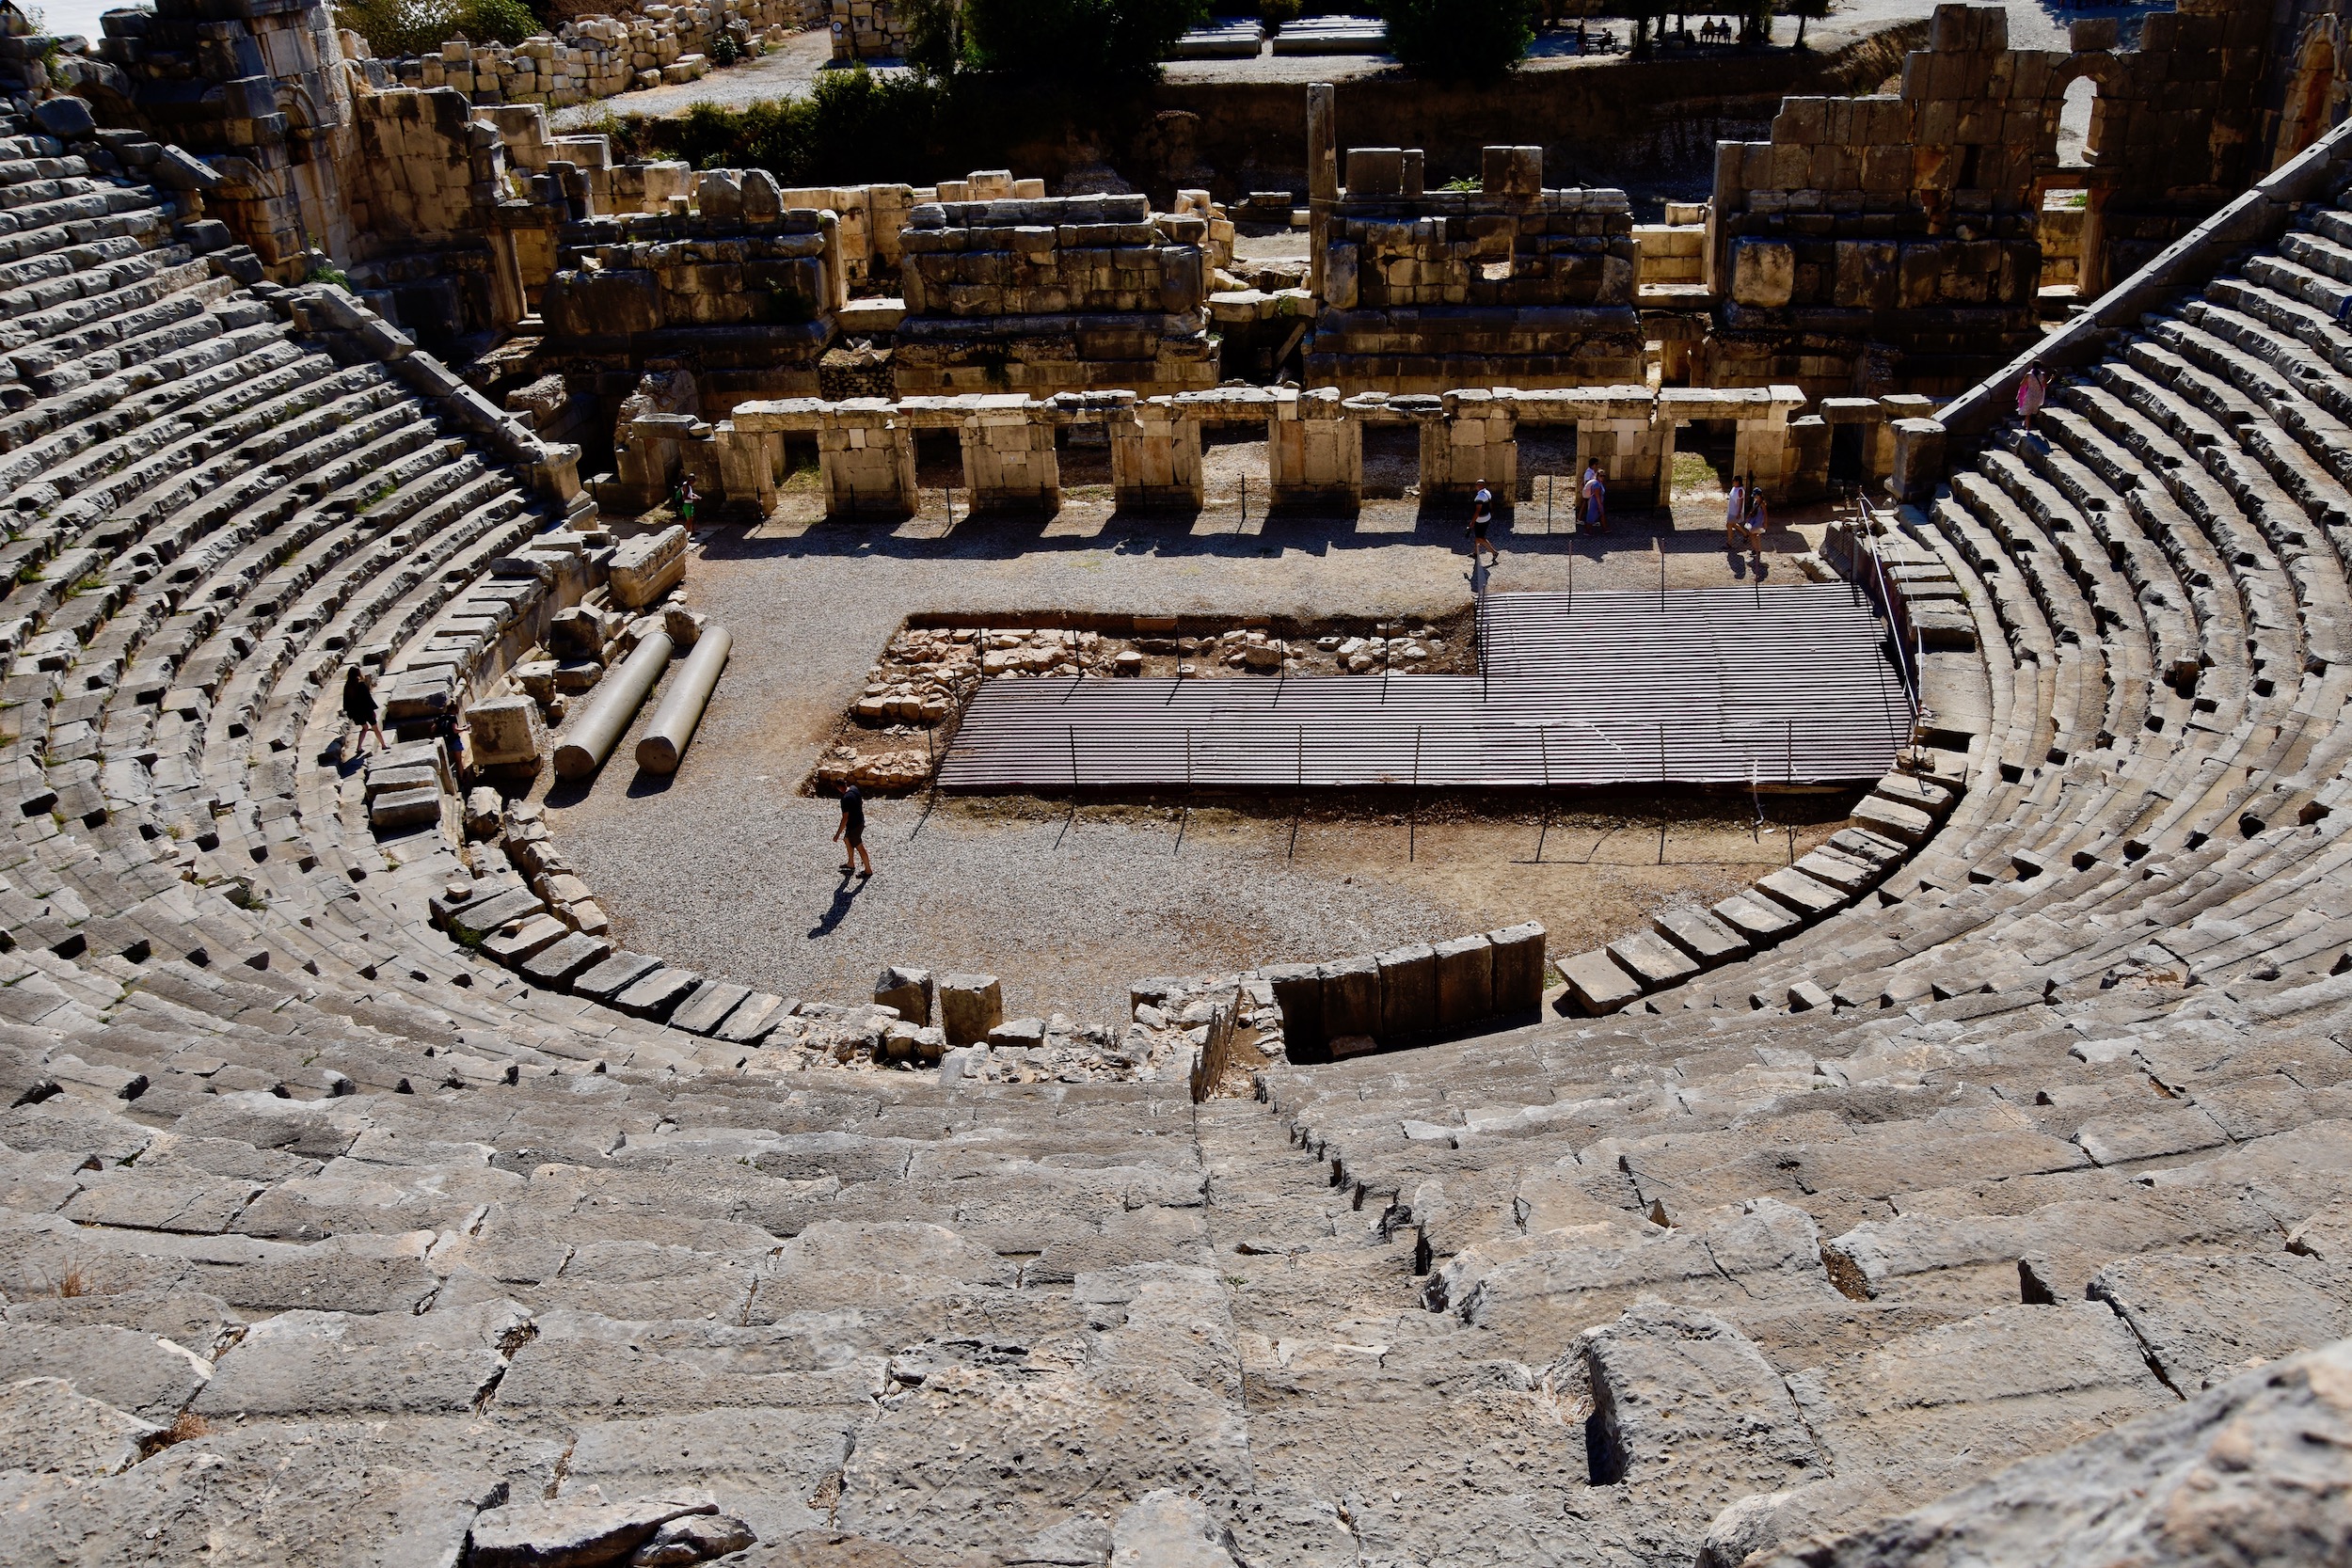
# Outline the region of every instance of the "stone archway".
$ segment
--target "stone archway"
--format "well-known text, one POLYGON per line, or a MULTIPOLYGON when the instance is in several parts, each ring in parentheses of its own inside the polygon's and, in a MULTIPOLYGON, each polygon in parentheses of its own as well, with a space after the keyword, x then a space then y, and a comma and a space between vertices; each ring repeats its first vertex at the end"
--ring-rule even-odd
POLYGON ((2101 212, 2113 176, 2107 160, 2120 119, 2112 114, 2108 96, 2118 66, 2114 54, 2100 50, 2074 55, 2054 71, 2044 103, 2037 151, 2038 176, 2034 205, 2045 260, 2044 283, 2063 287, 2069 272, 2077 298, 2093 298, 2106 285, 2101 212), (2078 110, 2087 92, 2088 115, 2078 149, 2065 144, 2070 107, 2078 110))

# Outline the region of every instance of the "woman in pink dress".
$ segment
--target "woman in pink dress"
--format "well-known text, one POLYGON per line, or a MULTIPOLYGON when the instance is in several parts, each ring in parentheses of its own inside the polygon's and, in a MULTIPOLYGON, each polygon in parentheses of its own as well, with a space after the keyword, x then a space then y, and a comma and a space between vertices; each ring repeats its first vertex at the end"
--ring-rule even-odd
POLYGON ((2050 376, 2038 361, 2030 364, 2019 382, 2016 395, 2017 406, 2023 428, 2028 435, 2032 432, 2036 417, 2046 401, 2050 376))

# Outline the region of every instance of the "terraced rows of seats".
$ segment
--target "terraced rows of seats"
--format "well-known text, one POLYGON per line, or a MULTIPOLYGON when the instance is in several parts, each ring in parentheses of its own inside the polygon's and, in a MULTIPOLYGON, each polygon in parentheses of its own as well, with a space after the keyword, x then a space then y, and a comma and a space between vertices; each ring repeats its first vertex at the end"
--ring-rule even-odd
POLYGON ((1197 1496, 1256 1563, 1674 1562, 1910 1507, 1999 1465, 2166 1407, 2250 1359, 2351 1333, 2352 1142, 2340 730, 2347 534, 2336 270, 2331 212, 2063 391, 2045 436, 1989 453, 1914 525, 1972 590, 1994 718, 1953 817, 1876 904, 1616 1017, 1267 1075, 1264 1101, 1189 1100, 1181 1085, 982 1085, 945 1075, 743 1074, 741 1051, 525 986, 428 929, 424 902, 463 869, 435 834, 373 838, 328 693, 348 657, 399 655, 493 558, 553 521, 521 484, 365 359, 344 364, 179 242, 156 195, 0 133, 0 504, 9 517, 0 863, 0 1383, 9 1519, 0 1560, 179 1563, 208 1557, 458 1561, 485 1509, 706 1488, 768 1542, 824 1530, 1004 1562, 1103 1563, 1121 1512, 1155 1487, 1197 1496), (1836 1006, 1753 1008, 1810 981, 1836 1006))
MULTIPOLYGON (((1902 525, 1960 577, 1985 651, 1987 732, 1968 756, 1968 791, 1943 830, 1883 892, 1778 949, 1651 998, 1640 1012, 1269 1076, 1268 1100, 1301 1148, 1391 1233, 1417 1238, 1424 1301, 1463 1368, 1498 1358, 1542 1367, 1584 1334, 1582 1363, 1552 1374, 1594 1416, 1583 1457, 1660 1531, 1732 1561, 1747 1547, 1906 1508, 2294 1351, 2351 1334, 2352 890, 2346 838, 2347 562, 2352 562, 2351 214, 2308 210, 2280 244, 2137 330, 2104 361, 2061 385, 2035 435, 2007 432, 1902 525)), ((1377 1444, 1330 1444, 1320 1463, 1367 1479, 1393 1462, 1377 1444)))

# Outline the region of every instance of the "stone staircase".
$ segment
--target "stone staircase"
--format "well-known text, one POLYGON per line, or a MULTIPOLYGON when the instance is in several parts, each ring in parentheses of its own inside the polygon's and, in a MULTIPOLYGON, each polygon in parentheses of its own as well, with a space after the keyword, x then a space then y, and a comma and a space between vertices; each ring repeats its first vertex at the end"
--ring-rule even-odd
POLYGON ((24 131, 0 126, 0 1453, 9 1513, 0 1561, 464 1560, 474 1534, 700 1489, 787 1561, 1100 1563, 1152 1490, 1197 1497, 1251 1563, 1731 1562, 1775 1541, 1867 1523, 2178 1402, 2249 1363, 2352 1334, 2352 987, 2342 710, 2347 542, 2338 213, 2327 211, 2062 391, 2041 436, 2001 444, 1901 526, 1967 588, 1987 722, 1950 819, 1876 895, 1771 949, 1652 994, 1639 1011, 1263 1075, 1260 1100, 1192 1100, 1182 1083, 997 1085, 943 1073, 747 1072, 748 1052, 528 984, 432 929, 427 904, 466 869, 438 833, 376 838, 329 693, 354 657, 398 666, 497 558, 560 520, 516 468, 372 360, 302 331, 285 293, 240 283, 215 235, 24 131))

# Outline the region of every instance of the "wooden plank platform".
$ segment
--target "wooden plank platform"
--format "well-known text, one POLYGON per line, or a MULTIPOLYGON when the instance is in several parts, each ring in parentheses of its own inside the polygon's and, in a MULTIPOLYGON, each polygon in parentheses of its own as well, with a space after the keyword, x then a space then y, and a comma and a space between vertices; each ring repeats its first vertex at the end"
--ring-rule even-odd
POLYGON ((992 678, 975 697, 939 771, 940 787, 961 792, 1175 787, 1324 788, 1400 785, 1587 786, 1645 782, 1776 786, 1868 781, 1887 771, 1911 731, 1911 705, 1872 607, 1843 586, 1492 594, 1485 618, 1486 675, 1221 676, 1208 679, 992 678))

